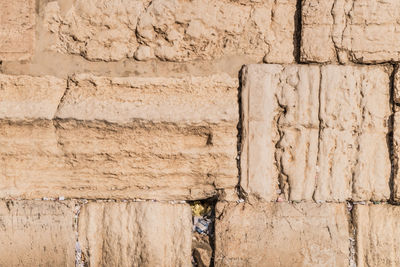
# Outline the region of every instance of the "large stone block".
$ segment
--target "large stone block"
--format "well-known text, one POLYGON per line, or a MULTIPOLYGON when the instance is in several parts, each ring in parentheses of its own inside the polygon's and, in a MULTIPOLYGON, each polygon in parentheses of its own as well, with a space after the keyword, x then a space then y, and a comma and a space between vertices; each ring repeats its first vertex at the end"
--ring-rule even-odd
MULTIPOLYGON (((158 78, 112 78, 84 76, 70 80, 68 90, 58 108, 57 119, 28 121, 20 120, 2 120, 0 130, 0 197, 15 197, 34 198, 63 196, 74 198, 122 198, 169 199, 199 199, 211 197, 220 192, 228 195, 232 193, 237 183, 236 155, 238 111, 237 98, 237 81, 227 76, 219 76, 176 79, 158 78)), ((14 102, 16 106, 29 107, 24 99, 14 102)), ((57 107, 57 103, 47 117, 52 117, 57 107)), ((36 97, 33 90, 30 101, 36 97)))
POLYGON ((353 223, 355 223, 356 229, 356 246, 357 266, 398 266, 400 263, 400 256, 398 252, 400 248, 400 209, 398 206, 384 205, 356 205, 353 211, 353 223))
POLYGON ((65 202, 61 203, 46 201, 2 201, 0 205, 0 266, 75 266, 75 230, 73 229, 74 221, 74 207, 73 202, 65 202))
POLYGON ((85 263, 92 266, 191 266, 191 250, 192 234, 191 211, 190 206, 186 204, 174 204, 151 202, 140 202, 120 203, 101 202, 86 204, 81 210, 79 218, 79 241, 85 263))
POLYGON ((400 15, 400 2, 396 0, 377 1, 365 0, 306 0, 302 2, 302 19, 301 60, 305 62, 334 62, 339 61, 343 63, 350 61, 361 63, 376 63, 396 61, 400 61, 400 47, 397 45, 400 41, 399 21, 400 15))
POLYGON ((32 56, 34 47, 35 35, 35 0, 16 0, 12 1, 6 0, 0 0, 0 61, 21 60, 27 60, 32 56))
POLYGON ((236 131, 236 127, 232 125, 196 125, 178 126, 171 124, 133 123, 122 126, 111 124, 69 121, 56 123, 37 121, 34 125, 2 122, 0 131, 1 155, 0 161, 1 169, 0 197, 22 197, 26 198, 55 197, 61 196, 83 198, 134 198, 157 199, 195 199, 211 197, 216 194, 218 189, 233 190, 237 183, 235 136, 227 137, 236 131))
POLYGON ((217 214, 216 227, 216 239, 215 266, 349 266, 349 236, 347 215, 345 204, 324 204, 320 205, 311 203, 292 204, 286 203, 255 203, 249 204, 245 203, 239 204, 234 203, 228 204, 218 203, 217 208, 222 214, 217 214))
POLYGON ((146 60, 156 58, 168 61, 184 61, 200 59, 213 59, 225 56, 240 55, 250 55, 260 60, 264 57, 267 62, 286 63, 293 62, 294 58, 293 54, 294 48, 293 41, 295 22, 296 1, 289 0, 235 1, 197 0, 193 1, 177 0, 170 1, 158 0, 153 1, 147 0, 122 1, 118 0, 77 0, 62 12, 56 1, 49 3, 44 10, 44 21, 45 29, 53 40, 51 49, 64 53, 79 54, 90 60, 114 61, 134 57, 138 60, 146 60))
POLYGON ((58 106, 63 95, 67 88, 67 81, 57 78, 49 76, 40 77, 22 76, 13 76, 0 74, 0 119, 24 120, 35 119, 52 119, 56 112, 58 106))
POLYGON ((391 113, 389 99, 389 70, 381 67, 329 66, 315 66, 293 65, 288 66, 274 65, 251 65, 244 68, 242 96, 243 125, 241 162, 242 176, 241 185, 245 192, 251 196, 269 201, 275 201, 281 193, 289 200, 344 201, 348 199, 361 200, 383 200, 389 198, 389 180, 391 168, 387 138, 389 118, 391 113))
POLYGON ((105 77, 99 77, 86 74, 82 74, 72 78, 69 84, 69 88, 62 102, 56 115, 57 118, 66 119, 91 120, 104 120, 109 122, 122 123, 130 122, 134 120, 145 120, 157 122, 191 123, 208 122, 215 123, 223 121, 237 123, 238 118, 237 89, 239 85, 237 79, 232 78, 226 74, 221 74, 202 77, 166 78, 152 77, 148 78, 124 77, 119 78, 105 77))

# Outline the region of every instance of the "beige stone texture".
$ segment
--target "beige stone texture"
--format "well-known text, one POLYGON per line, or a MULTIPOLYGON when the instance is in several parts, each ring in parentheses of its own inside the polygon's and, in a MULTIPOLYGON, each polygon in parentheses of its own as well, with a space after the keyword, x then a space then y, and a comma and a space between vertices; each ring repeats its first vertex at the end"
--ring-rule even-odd
POLYGON ((391 169, 387 140, 389 117, 391 113, 389 99, 389 69, 382 67, 338 66, 330 65, 321 67, 300 65, 250 65, 245 68, 243 77, 242 100, 243 123, 241 165, 242 175, 241 186, 249 196, 268 201, 273 201, 283 197, 288 200, 343 201, 348 199, 361 200, 384 200, 390 198, 389 181, 391 169))
POLYGON ((356 205, 353 211, 353 222, 356 228, 356 248, 357 266, 398 266, 400 263, 399 247, 400 241, 400 209, 398 206, 386 205, 356 205))
POLYGON ((79 241, 83 254, 84 262, 90 266, 191 266, 191 244, 192 234, 191 211, 190 206, 186 204, 174 204, 151 202, 137 202, 123 203, 101 202, 85 204, 81 210, 79 218, 79 241))
POLYGON ((39 201, 1 201, 0 206, 0 266, 75 266, 75 230, 73 229, 74 221, 74 203, 65 201, 61 202, 39 201))
POLYGON ((0 73, 0 119, 24 120, 35 119, 52 119, 54 116, 61 99, 67 87, 67 81, 57 78, 49 76, 40 77, 4 75, 0 73))
MULTIPOLYGON (((110 78, 82 75, 69 81, 69 88, 62 100, 54 120, 22 120, 34 116, 26 102, 31 103, 43 94, 42 90, 28 91, 21 90, 23 96, 10 103, 5 100, 5 106, 21 106, 28 110, 14 120, 2 120, 0 130, 0 166, 1 170, 0 197, 13 197, 36 198, 47 197, 98 198, 193 199, 200 199, 214 196, 218 193, 230 199, 237 182, 238 171, 236 166, 238 109, 237 100, 237 81, 227 76, 218 76, 177 79, 161 78, 110 78)), ((52 109, 44 117, 51 118, 54 114, 61 97, 52 102, 53 108, 46 103, 37 106, 52 109)), ((26 79, 27 83, 22 88, 28 87, 30 80, 26 79)), ((45 82, 42 88, 47 88, 45 82)))
POLYGON ((206 77, 163 78, 159 77, 145 78, 126 77, 114 78, 93 76, 89 74, 82 74, 72 78, 69 84, 69 88, 62 102, 56 115, 57 118, 67 119, 71 118, 81 120, 101 120, 118 123, 124 123, 136 120, 146 120, 154 122, 194 123, 205 122, 217 123, 223 121, 237 123, 238 117, 237 91, 238 81, 225 74, 213 75, 206 77))
POLYGON ((224 56, 241 55, 250 55, 261 61, 265 55, 266 62, 289 63, 294 61, 294 45, 293 41, 295 22, 296 1, 286 0, 237 1, 233 0, 197 0, 193 1, 179 0, 166 1, 162 0, 122 0, 77 0, 68 5, 61 6, 62 1, 54 1, 47 4, 44 8, 41 17, 44 29, 40 29, 50 41, 50 49, 57 52, 81 55, 91 61, 116 61, 133 57, 138 60, 147 60, 156 58, 167 61, 181 62, 191 60, 203 59, 208 60, 224 56))
POLYGON ((400 61, 400 48, 397 46, 400 41, 400 2, 396 0, 375 1, 367 0, 302 0, 301 60, 305 62, 334 62, 338 61, 344 63, 350 61, 358 63, 378 63, 396 61, 400 61))
POLYGON ((393 91, 394 89, 393 95, 393 99, 394 103, 399 104, 400 104, 400 73, 398 65, 395 69, 394 75, 393 78, 393 91))
POLYGON ((33 52, 35 39, 35 0, 15 0, 11 1, 7 0, 0 0, 0 61, 21 60, 26 60, 30 58, 33 52))
POLYGON ((193 259, 197 267, 208 267, 212 265, 213 263, 213 251, 214 251, 211 245, 215 245, 213 243, 212 237, 207 235, 201 234, 197 232, 194 232, 192 238, 192 253, 193 259))
POLYGON ((400 177, 399 168, 400 146, 400 113, 398 107, 396 107, 393 120, 394 120, 393 135, 393 164, 394 162, 393 171, 393 189, 392 196, 394 201, 399 202, 400 202, 400 177))
POLYGON ((399 107, 400 101, 400 73, 397 67, 393 77, 393 83, 394 81, 393 88, 394 113, 393 118, 393 138, 392 142, 393 146, 392 148, 393 158, 393 181, 392 196, 392 200, 397 201, 395 202, 400 202, 400 177, 399 168, 400 146, 400 111, 399 107))
POLYGON ((238 204, 234 203, 228 204, 218 203, 217 208, 222 214, 217 214, 216 227, 216 237, 215 266, 342 266, 349 266, 349 241, 348 221, 345 204, 327 204, 303 203, 299 204, 279 203, 254 203, 250 204, 244 203, 238 204))
POLYGON ((391 114, 390 95, 390 69, 379 67, 327 66, 323 66, 321 72, 320 117, 323 130, 322 136, 332 131, 332 136, 328 140, 334 138, 331 142, 327 141, 321 143, 319 168, 320 174, 317 184, 316 198, 322 198, 326 194, 331 194, 335 200, 343 200, 350 197, 354 200, 384 200, 390 198, 389 181, 391 169, 390 156, 387 138, 389 131, 389 118, 391 114), (324 183, 324 177, 328 177, 328 183, 324 183))
POLYGON ((199 199, 216 195, 218 189, 232 189, 237 185, 236 151, 236 126, 229 124, 206 124, 194 125, 154 124, 150 122, 137 122, 123 125, 119 125, 96 122, 79 122, 71 120, 54 122, 38 121, 32 124, 28 123, 1 122, 0 131, 0 161, 1 171, 0 197, 14 197, 35 198, 40 197, 107 198, 181 199, 199 199))

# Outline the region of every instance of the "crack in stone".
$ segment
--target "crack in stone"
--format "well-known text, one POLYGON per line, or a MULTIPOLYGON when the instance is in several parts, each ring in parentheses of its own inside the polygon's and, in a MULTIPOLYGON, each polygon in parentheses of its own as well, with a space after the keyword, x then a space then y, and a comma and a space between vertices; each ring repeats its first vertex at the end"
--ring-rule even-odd
POLYGON ((387 139, 388 147, 391 163, 391 171, 389 180, 390 194, 391 192, 390 200, 393 202, 397 202, 395 182, 398 172, 398 161, 399 161, 397 153, 395 153, 394 134, 395 120, 394 122, 396 110, 396 104, 394 100, 395 96, 395 76, 399 69, 398 65, 393 64, 393 70, 390 76, 390 86, 389 84, 390 92, 390 105, 392 113, 389 118, 388 122, 388 126, 389 130, 387 135, 387 139))
POLYGON ((319 167, 320 165, 320 159, 321 139, 321 135, 323 128, 323 121, 321 117, 321 101, 322 81, 322 70, 320 66, 319 68, 319 79, 318 98, 318 122, 319 120, 318 129, 318 139, 317 150, 316 169, 316 175, 314 191, 312 195, 312 199, 316 202, 318 202, 315 195, 317 191, 318 185, 318 179, 320 179, 319 173, 320 171, 319 167))

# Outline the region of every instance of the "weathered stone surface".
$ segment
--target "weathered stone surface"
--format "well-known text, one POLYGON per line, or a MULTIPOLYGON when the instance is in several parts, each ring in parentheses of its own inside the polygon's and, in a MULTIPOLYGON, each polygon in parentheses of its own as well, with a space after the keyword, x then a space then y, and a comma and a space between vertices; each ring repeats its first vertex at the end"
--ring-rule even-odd
POLYGON ((16 120, 39 119, 52 119, 54 116, 61 99, 67 87, 67 82, 64 80, 49 76, 42 77, 20 76, 13 76, 0 74, 0 119, 12 119, 16 120))
POLYGON ((0 266, 75 266, 75 233, 73 228, 74 222, 74 206, 72 202, 65 202, 61 203, 46 201, 2 201, 0 205, 0 266))
POLYGON ((0 0, 0 61, 17 60, 25 60, 30 58, 33 52, 35 36, 35 0, 16 0, 12 1, 6 0, 0 0))
POLYGON ((400 49, 397 44, 400 42, 399 20, 400 16, 400 2, 396 0, 375 1, 365 0, 306 0, 302 2, 302 32, 301 60, 307 62, 332 62, 339 61, 344 63, 350 61, 361 63, 376 63, 394 61, 400 61, 400 49))
POLYGON ((328 66, 315 66, 293 65, 288 66, 272 65, 250 65, 244 69, 242 96, 244 124, 241 161, 242 176, 241 187, 251 196, 269 201, 275 201, 280 193, 289 200, 344 201, 348 199, 363 200, 383 200, 389 198, 389 180, 391 167, 386 136, 388 132, 388 121, 391 113, 389 101, 389 71, 382 67, 328 66))
POLYGON ((111 61, 134 57, 138 60, 146 60, 154 58, 170 61, 185 61, 199 59, 210 59, 233 55, 251 55, 261 60, 265 56, 266 62, 289 63, 294 61, 293 51, 294 47, 293 43, 296 2, 289 0, 236 1, 232 0, 217 1, 213 0, 197 0, 193 1, 177 0, 170 1, 158 0, 153 1, 147 0, 111 0, 89 0, 77 0, 62 12, 57 2, 50 2, 45 8, 43 17, 45 26, 54 42, 51 49, 62 53, 79 54, 90 60, 98 60, 111 61))
POLYGON ((89 266, 191 266, 191 227, 191 210, 188 204, 172 204, 152 202, 110 203, 99 202, 86 204, 81 210, 79 218, 79 241, 85 261, 89 266))
POLYGON ((52 49, 64 53, 79 54, 90 60, 103 60, 107 61, 118 60, 129 57, 133 57, 135 51, 139 45, 135 33, 139 16, 144 11, 150 0, 81 0, 77 0, 70 4, 69 9, 61 12, 59 4, 55 1, 51 2, 45 7, 44 16, 45 23, 48 31, 52 33, 53 41, 53 45, 52 49))
POLYGON ((216 241, 215 266, 348 266, 349 244, 349 238, 348 225, 345 204, 325 204, 321 205, 309 203, 296 204, 282 203, 274 203, 230 204, 218 203, 217 208, 223 214, 217 214, 216 227, 216 241))
POLYGON ((340 201, 351 198, 355 200, 384 200, 390 198, 389 181, 391 169, 390 156, 387 138, 389 123, 389 118, 391 114, 390 101, 390 71, 380 67, 324 66, 321 71, 320 115, 322 134, 321 140, 331 131, 332 136, 326 141, 322 141, 320 145, 319 165, 319 178, 315 198, 324 199, 324 194, 330 194, 333 199, 340 201))
POLYGON ((58 108, 55 120, 36 120, 32 122, 20 120, 28 118, 53 118, 63 92, 57 93, 46 79, 32 82, 31 86, 40 88, 31 91, 27 89, 31 80, 25 77, 6 83, 4 92, 5 108, 0 108, 5 119, 15 109, 13 120, 2 120, 0 130, 0 164, 1 168, 0 197, 19 197, 34 198, 38 197, 119 198, 173 199, 195 199, 211 197, 221 190, 233 191, 237 183, 236 155, 238 111, 237 96, 238 81, 225 75, 176 79, 162 78, 110 78, 79 75, 69 81, 69 87, 58 108), (36 104, 34 100, 43 98, 48 102, 36 104))
POLYGON ((238 117, 237 90, 238 86, 237 80, 223 74, 204 77, 170 78, 141 78, 125 77, 121 78, 99 77, 86 74, 75 76, 69 84, 69 89, 62 102, 56 116, 63 119, 70 118, 81 120, 103 120, 111 122, 124 123, 139 119, 148 120, 154 122, 188 122, 192 123, 205 122, 219 122, 224 121, 237 123, 238 117))
POLYGON ((218 189, 233 189, 237 183, 236 152, 236 125, 223 123, 219 124, 197 124, 177 125, 170 123, 134 122, 122 125, 99 122, 71 121, 54 122, 38 121, 32 124, 2 121, 0 129, 0 162, 1 170, 0 197, 20 197, 29 198, 62 196, 77 198, 134 198, 157 199, 198 199, 210 197, 216 194, 218 189))
POLYGON ((394 81, 394 94, 393 99, 396 104, 400 104, 400 74, 399 67, 397 67, 395 71, 393 79, 394 81))
POLYGON ((210 243, 212 242, 211 237, 207 235, 201 234, 197 232, 194 232, 192 238, 192 253, 193 259, 197 267, 208 267, 212 265, 212 262, 213 250, 210 243))
POLYGON ((399 169, 400 147, 400 113, 398 107, 396 107, 396 110, 394 116, 393 140, 393 158, 394 162, 393 183, 393 190, 392 194, 393 198, 396 202, 400 202, 400 176, 399 169))
POLYGON ((400 245, 400 209, 398 206, 384 205, 356 205, 354 209, 354 214, 353 221, 356 227, 356 244, 357 266, 398 266, 400 263, 400 256, 398 252, 400 248, 399 243, 400 245))

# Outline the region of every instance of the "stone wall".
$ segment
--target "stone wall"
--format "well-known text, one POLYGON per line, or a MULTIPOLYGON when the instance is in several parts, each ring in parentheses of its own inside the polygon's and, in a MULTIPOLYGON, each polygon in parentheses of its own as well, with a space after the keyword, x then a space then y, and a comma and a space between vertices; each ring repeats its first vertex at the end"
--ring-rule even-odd
POLYGON ((400 153, 400 72, 397 64, 400 60, 400 1, 392 0, 15 0, 0 0, 0 266, 396 266, 400 265, 400 175, 398 168, 400 153))

